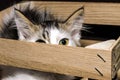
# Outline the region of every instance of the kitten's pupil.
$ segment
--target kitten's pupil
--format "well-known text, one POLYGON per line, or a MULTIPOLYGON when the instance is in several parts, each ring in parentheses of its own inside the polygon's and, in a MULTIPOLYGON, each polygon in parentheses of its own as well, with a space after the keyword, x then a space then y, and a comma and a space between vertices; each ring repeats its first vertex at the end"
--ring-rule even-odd
POLYGON ((66 42, 63 38, 63 40, 61 40, 61 42, 64 46, 66 43, 66 42))
POLYGON ((40 39, 39 39, 37 40, 35 41, 37 42, 44 43, 46 42, 40 39))

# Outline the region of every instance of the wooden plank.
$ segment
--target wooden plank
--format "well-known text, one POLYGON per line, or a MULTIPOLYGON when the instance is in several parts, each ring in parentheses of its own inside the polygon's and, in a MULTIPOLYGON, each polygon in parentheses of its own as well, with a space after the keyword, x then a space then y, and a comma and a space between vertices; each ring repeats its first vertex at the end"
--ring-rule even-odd
POLYGON ((83 23, 92 24, 97 24, 112 25, 120 25, 120 3, 100 3, 90 2, 92 3, 86 2, 64 2, 56 1, 58 2, 54 1, 50 2, 51 1, 34 1, 36 7, 37 6, 41 8, 46 8, 52 12, 55 14, 53 15, 56 15, 64 19, 65 19, 72 13, 79 8, 83 6, 84 6, 84 16, 85 16, 84 18, 85 22, 83 23))
POLYGON ((111 51, 101 50, 91 49, 87 49, 80 47, 71 47, 58 45, 54 45, 42 44, 18 41, 10 40, 0 39, 0 64, 14 66, 24 68, 32 69, 42 71, 52 72, 57 73, 70 75, 86 77, 103 80, 111 80, 111 51))
POLYGON ((120 3, 89 3, 85 4, 85 23, 92 24, 98 24, 113 25, 120 25, 120 3))
MULTIPOLYGON (((120 67, 120 36, 119 38, 113 46, 111 50, 112 50, 112 56, 113 64, 112 62, 113 70, 113 75, 112 76, 114 77, 118 71, 120 67)), ((119 76, 119 73, 118 74, 119 76)))
POLYGON ((99 3, 91 2, 93 3, 85 2, 47 2, 43 1, 45 2, 36 2, 37 5, 38 3, 39 7, 41 3, 44 6, 48 7, 48 9, 51 9, 55 14, 59 15, 65 19, 66 18, 72 13, 79 8, 83 6, 84 6, 84 14, 85 18, 84 16, 85 22, 83 23, 92 24, 97 24, 112 25, 120 25, 120 3, 99 3))
POLYGON ((84 8, 85 12, 84 10, 85 15, 84 13, 85 18, 83 19, 85 19, 85 23, 90 24, 98 24, 113 25, 120 25, 120 3, 97 3, 93 2, 95 3, 83 2, 47 2, 43 1, 45 2, 36 2, 36 4, 38 4, 41 8, 40 4, 42 4, 42 5, 47 7, 52 10, 55 14, 59 15, 64 18, 66 18, 72 13, 79 8, 83 6, 84 6, 85 10, 84 8))

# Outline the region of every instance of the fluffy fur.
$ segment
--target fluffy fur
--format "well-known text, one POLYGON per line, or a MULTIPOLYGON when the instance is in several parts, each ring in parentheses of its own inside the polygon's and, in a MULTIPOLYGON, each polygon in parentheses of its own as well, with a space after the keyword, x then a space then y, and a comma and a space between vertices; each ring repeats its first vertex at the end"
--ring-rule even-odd
MULTIPOLYGON (((82 28, 83 18, 84 17, 79 15, 80 13, 79 11, 74 14, 75 15, 69 18, 65 23, 61 23, 64 21, 58 19, 46 9, 40 9, 36 7, 34 7, 32 3, 24 3, 26 4, 21 4, 14 7, 13 8, 11 11, 12 12, 5 17, 4 16, 2 30, 0 33, 0 37, 3 38, 19 40, 23 41, 32 42, 43 42, 47 44, 59 44, 61 40, 66 38, 68 39, 68 43, 67 46, 80 46, 80 42, 79 41, 81 37, 80 32, 82 28)), ((43 72, 39 72, 30 70, 21 69, 9 67, 4 67, 6 66, 2 67, 3 71, 3 76, 2 80, 73 80, 74 77, 57 74, 43 72)))
POLYGON ((41 72, 32 70, 23 69, 12 67, 10 67, 2 66, 3 71, 4 70, 2 74, 3 74, 2 78, 3 76, 2 80, 72 80, 75 78, 71 76, 67 76, 58 74, 49 73, 45 72, 41 72))

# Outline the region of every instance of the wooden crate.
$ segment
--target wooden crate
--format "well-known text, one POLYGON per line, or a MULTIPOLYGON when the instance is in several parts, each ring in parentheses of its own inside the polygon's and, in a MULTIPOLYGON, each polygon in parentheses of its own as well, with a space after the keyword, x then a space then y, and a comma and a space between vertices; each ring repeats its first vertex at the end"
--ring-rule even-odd
MULTIPOLYGON (((118 70, 120 66, 120 58, 119 60, 120 54, 120 37, 114 44, 111 48, 110 50, 89 49, 88 49, 81 47, 72 47, 57 45, 40 44, 27 42, 18 41, 12 40, 0 39, 0 64, 18 67, 36 70, 42 71, 51 72, 69 75, 78 76, 87 77, 95 79, 104 80, 110 80, 114 77, 118 70)), ((99 24, 116 25, 120 25, 120 14, 119 16, 120 10, 120 4, 118 3, 101 3, 75 2, 47 2, 43 1, 45 2, 35 2, 36 4, 36 6, 44 7, 45 6, 52 10, 55 14, 55 15, 59 15, 65 19, 73 12, 82 6, 84 6, 84 10, 85 16, 84 14, 85 23, 90 24, 99 24)), ((82 42, 86 44, 84 45, 88 45, 91 41, 84 41, 82 42)), ((7 10, 5 10, 1 12, 0 16, 3 16, 6 11, 7 10)), ((92 41, 92 43, 94 43, 94 41, 92 41)))
POLYGON ((57 45, 53 45, 41 44, 26 42, 11 40, 0 39, 0 45, 3 45, 1 46, 0 47, 0 64, 14 66, 18 67, 31 69, 43 71, 52 72, 63 74, 78 76, 88 77, 96 79, 109 80, 113 77, 118 70, 120 65, 120 57, 119 59, 120 53, 120 39, 118 39, 114 45, 115 46, 112 46, 111 50, 105 50, 91 49, 87 49, 80 47, 70 47, 57 45))

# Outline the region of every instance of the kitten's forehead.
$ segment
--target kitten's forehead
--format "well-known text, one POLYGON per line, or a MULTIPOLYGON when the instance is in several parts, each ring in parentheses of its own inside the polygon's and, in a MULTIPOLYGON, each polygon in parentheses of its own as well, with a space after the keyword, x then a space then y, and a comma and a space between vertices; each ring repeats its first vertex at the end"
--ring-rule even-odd
POLYGON ((55 28, 53 27, 58 28, 59 28, 58 21, 54 21, 56 20, 52 21, 44 21, 42 24, 43 27, 48 28, 52 28, 50 27, 55 28))
POLYGON ((70 36, 66 31, 61 28, 51 28, 49 31, 49 36, 51 45, 52 44, 59 44, 57 43, 61 40, 59 39, 65 38, 69 38, 70 36))

